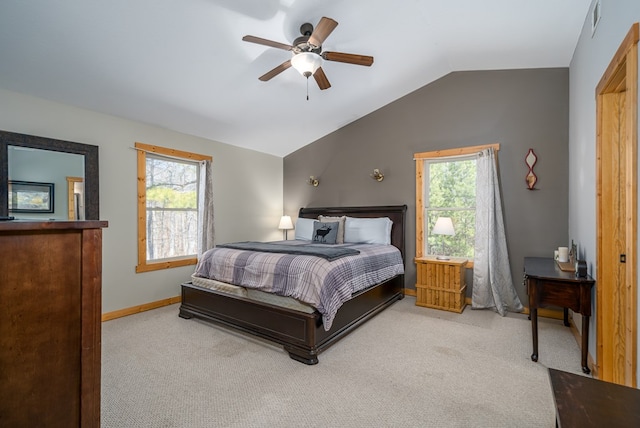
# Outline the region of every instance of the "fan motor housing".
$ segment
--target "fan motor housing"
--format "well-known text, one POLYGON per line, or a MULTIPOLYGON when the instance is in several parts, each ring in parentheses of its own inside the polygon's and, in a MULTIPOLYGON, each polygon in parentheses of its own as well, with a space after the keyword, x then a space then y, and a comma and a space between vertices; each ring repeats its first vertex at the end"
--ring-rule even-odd
POLYGON ((296 54, 304 52, 312 52, 320 55, 321 50, 321 46, 316 47, 308 43, 309 36, 301 36, 296 38, 292 44, 293 50, 296 54))
POLYGON ((320 55, 321 50, 321 46, 315 46, 309 43, 308 41, 314 29, 313 25, 310 23, 305 23, 300 26, 300 32, 302 35, 294 40, 292 44, 293 50, 296 54, 304 52, 312 52, 320 55))

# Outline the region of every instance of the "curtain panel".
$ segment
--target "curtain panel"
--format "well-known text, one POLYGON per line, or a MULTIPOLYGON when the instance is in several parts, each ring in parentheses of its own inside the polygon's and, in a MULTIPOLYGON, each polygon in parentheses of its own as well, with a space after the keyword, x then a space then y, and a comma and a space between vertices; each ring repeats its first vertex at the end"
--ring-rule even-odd
POLYGON ((513 284, 506 242, 501 200, 494 148, 489 148, 477 153, 476 202, 476 218, 473 279, 472 302, 472 308, 490 308, 498 312, 501 316, 505 316, 507 311, 521 312, 523 307, 513 284))
POLYGON ((198 223, 199 227, 198 236, 198 259, 207 250, 215 246, 214 215, 213 188, 212 165, 212 161, 208 160, 200 161, 200 182, 198 200, 198 223))

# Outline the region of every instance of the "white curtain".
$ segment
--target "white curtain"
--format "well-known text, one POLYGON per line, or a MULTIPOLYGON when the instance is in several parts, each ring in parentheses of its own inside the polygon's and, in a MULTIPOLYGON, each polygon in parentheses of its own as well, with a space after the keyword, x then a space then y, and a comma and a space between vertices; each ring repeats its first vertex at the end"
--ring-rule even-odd
POLYGON ((473 281, 472 300, 472 308, 491 308, 498 312, 501 316, 505 316, 507 311, 520 312, 524 309, 513 284, 507 250, 505 233, 495 155, 492 147, 479 152, 476 157, 477 170, 476 187, 476 218, 473 281))
POLYGON ((215 246, 213 189, 212 166, 212 161, 207 160, 200 162, 200 179, 198 203, 198 223, 199 227, 198 234, 198 258, 207 250, 215 246))

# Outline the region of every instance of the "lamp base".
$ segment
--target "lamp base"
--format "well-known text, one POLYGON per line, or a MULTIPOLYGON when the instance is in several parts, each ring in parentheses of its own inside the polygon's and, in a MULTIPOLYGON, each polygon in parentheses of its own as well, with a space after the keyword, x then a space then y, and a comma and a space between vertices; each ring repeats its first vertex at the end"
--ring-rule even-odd
POLYGON ((437 255, 436 260, 450 260, 450 257, 446 256, 438 256, 437 255))

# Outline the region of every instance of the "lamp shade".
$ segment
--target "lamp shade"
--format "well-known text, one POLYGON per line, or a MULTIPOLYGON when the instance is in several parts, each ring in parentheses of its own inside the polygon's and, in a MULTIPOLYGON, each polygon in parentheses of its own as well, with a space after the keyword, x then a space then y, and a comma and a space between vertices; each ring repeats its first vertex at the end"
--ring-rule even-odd
POLYGON ((455 232, 451 217, 439 217, 437 220, 435 225, 432 231, 433 234, 442 235, 455 235, 455 232))
POLYGON ((290 230, 294 228, 291 217, 287 215, 283 215, 285 216, 282 216, 279 224, 278 229, 285 230, 290 230))
POLYGON ((292 66, 301 74, 307 78, 315 73, 318 68, 322 65, 322 57, 316 53, 310 52, 303 52, 296 54, 292 57, 291 62, 292 66))

